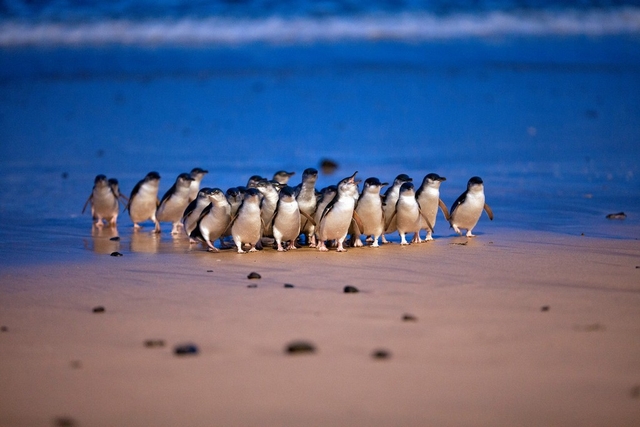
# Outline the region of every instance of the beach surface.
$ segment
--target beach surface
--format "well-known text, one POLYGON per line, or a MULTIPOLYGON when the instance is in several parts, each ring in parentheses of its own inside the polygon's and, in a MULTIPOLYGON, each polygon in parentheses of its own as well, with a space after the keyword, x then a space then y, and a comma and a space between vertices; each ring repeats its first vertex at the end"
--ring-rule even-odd
POLYGON ((640 41, 633 36, 492 38, 418 42, 375 41, 300 45, 187 46, 2 47, 0 55, 0 327, 0 426, 224 425, 229 426, 365 425, 532 426, 636 426, 640 415, 640 41), (241 185, 254 173, 268 176, 281 169, 296 171, 294 186, 308 166, 317 168, 324 157, 338 162, 337 172, 319 176, 318 189, 357 171, 360 179, 375 176, 390 183, 400 172, 410 174, 417 186, 430 171, 447 177, 440 195, 449 207, 472 176, 481 175, 495 221, 483 214, 472 239, 456 236, 441 215, 435 226, 435 241, 402 248, 397 234, 389 236, 393 244, 322 253, 306 247, 280 254, 269 247, 257 254, 207 253, 184 236, 173 238, 166 223, 160 236, 150 233, 150 223, 136 233, 126 213, 120 215, 117 229, 92 230, 90 215, 80 213, 98 173, 117 178, 125 195, 152 169, 161 174, 161 196, 180 173, 199 166, 209 170, 201 186, 226 188, 241 185), (289 355, 285 347, 297 340, 313 344, 315 352, 289 355), (197 347, 196 355, 175 355, 175 348, 186 343, 197 347), (606 219, 607 214, 625 212, 626 219, 606 219), (344 286, 355 286, 360 293, 344 293, 344 286))

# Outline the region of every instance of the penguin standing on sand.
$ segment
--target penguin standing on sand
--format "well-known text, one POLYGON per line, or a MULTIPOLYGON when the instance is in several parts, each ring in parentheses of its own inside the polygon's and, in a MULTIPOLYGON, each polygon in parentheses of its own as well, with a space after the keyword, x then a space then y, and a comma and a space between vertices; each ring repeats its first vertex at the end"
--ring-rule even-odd
POLYGON ((274 214, 279 201, 279 193, 275 186, 269 181, 263 179, 256 184, 256 189, 261 193, 264 198, 261 205, 261 217, 264 224, 263 237, 273 237, 272 226, 274 214))
MULTIPOLYGON (((384 233, 392 233, 397 230, 395 217, 393 218, 396 207, 396 203, 399 196, 400 188, 404 182, 412 182, 412 178, 405 174, 401 174, 396 177, 392 186, 388 188, 383 197, 384 207, 384 214, 387 222, 384 233)), ((381 238, 383 243, 388 243, 383 233, 381 238)))
POLYGON ((203 178, 209 171, 199 168, 195 168, 191 170, 190 175, 193 179, 190 184, 189 203, 197 198, 200 187, 201 182, 203 178))
POLYGON ((93 220, 95 221, 94 225, 99 228, 103 227, 103 221, 107 222, 110 227, 116 227, 119 208, 119 192, 117 188, 117 180, 115 192, 105 175, 100 174, 95 177, 92 191, 83 208, 82 213, 84 213, 88 204, 91 203, 91 212, 93 220))
POLYGON ((360 233, 366 236, 373 235, 372 247, 379 247, 378 240, 383 233, 385 225, 382 198, 380 192, 383 187, 388 185, 388 183, 381 183, 378 178, 373 177, 365 180, 362 191, 355 209, 361 220, 364 228, 360 231, 353 223, 351 227, 352 231, 352 246, 357 247, 363 246, 362 242, 360 239, 360 233))
POLYGON ((231 216, 233 217, 236 215, 237 211, 243 200, 246 189, 243 185, 239 187, 232 187, 227 189, 226 193, 227 199, 231 206, 231 216))
MULTIPOLYGON (((440 198, 440 184, 447 179, 434 173, 429 173, 424 178, 420 187, 416 192, 416 198, 420 206, 420 209, 422 213, 429 221, 432 227, 435 226, 438 209, 440 207, 447 221, 449 220, 449 213, 447 208, 443 201, 440 198)), ((427 241, 433 241, 432 232, 424 222, 422 229, 427 229, 427 235, 425 239, 427 241)))
MULTIPOLYGON (((213 189, 209 188, 203 188, 199 190, 196 199, 189 203, 183 214, 181 221, 185 232, 189 236, 197 227, 198 221, 202 212, 211 202, 208 197, 212 193, 213 189)), ((197 242, 191 238, 191 243, 197 242)))
POLYGON ((331 185, 322 189, 317 197, 317 207, 313 217, 317 228, 325 208, 333 199, 337 193, 338 189, 337 185, 331 185))
MULTIPOLYGON (((309 216, 314 216, 317 206, 317 198, 315 186, 318 176, 318 171, 313 168, 308 168, 303 172, 302 181, 296 188, 296 198, 301 212, 303 212, 309 216)), ((316 247, 315 234, 315 226, 306 217, 302 216, 301 219, 301 228, 300 232, 306 236, 306 243, 311 247, 316 247)))
POLYGON ((120 192, 118 179, 112 178, 108 178, 108 183, 114 193, 118 199, 120 203, 122 203, 125 207, 129 200, 125 195, 120 192))
POLYGON ((177 177, 175 182, 171 188, 165 193, 161 200, 156 212, 156 218, 162 222, 172 222, 172 228, 171 234, 175 235, 179 233, 179 228, 183 227, 180 221, 189 202, 190 187, 191 183, 194 179, 188 173, 182 173, 177 177))
POLYGON ((231 219, 230 211, 231 207, 224 192, 217 188, 213 188, 208 193, 207 198, 210 203, 202 211, 198 220, 196 229, 191 233, 190 237, 204 241, 207 245, 209 252, 216 252, 220 251, 214 245, 215 240, 222 237, 224 233, 228 230, 231 219))
MULTIPOLYGON (((405 245, 409 244, 406 239, 406 234, 411 233, 415 233, 411 243, 421 243, 419 232, 422 226, 423 218, 420 208, 415 196, 414 185, 410 182, 404 182, 400 188, 399 197, 396 204, 395 217, 398 231, 401 238, 401 245, 405 245)), ((428 227, 431 231, 432 228, 429 223, 428 227)))
POLYGON ((295 176, 295 172, 289 172, 282 170, 280 170, 273 175, 273 177, 272 181, 274 181, 282 185, 287 185, 290 179, 294 174, 295 176))
POLYGON ((328 251, 325 241, 330 240, 337 240, 337 251, 342 252, 346 251, 343 244, 354 216, 358 181, 355 180, 356 172, 352 176, 342 179, 338 185, 338 191, 336 195, 324 210, 316 231, 318 251, 328 251))
POLYGON ((239 253, 245 253, 242 247, 245 243, 251 246, 249 252, 257 252, 256 246, 262 235, 262 225, 260 204, 262 200, 262 196, 258 190, 254 188, 249 188, 246 192, 242 203, 239 208, 231 226, 231 234, 239 253))
POLYGON ((280 192, 276 211, 274 213, 272 228, 274 237, 277 244, 277 250, 280 252, 291 249, 296 249, 295 242, 300 233, 300 212, 298 204, 295 198, 295 193, 293 187, 285 186, 280 192), (289 242, 286 248, 283 247, 283 242, 289 242))
POLYGON ((468 182, 466 191, 460 195, 451 208, 450 223, 455 232, 461 235, 460 229, 467 229, 466 237, 476 237, 472 234, 472 230, 478 222, 483 210, 485 210, 490 220, 493 220, 493 213, 491 209, 485 202, 485 198, 483 181, 480 177, 474 176, 468 182))
POLYGON ((154 222, 155 226, 154 232, 160 232, 160 226, 156 216, 156 210, 158 206, 158 195, 160 176, 157 172, 153 171, 147 174, 144 179, 138 182, 134 187, 131 193, 126 209, 128 210, 131 220, 134 224, 134 229, 137 230, 141 227, 138 223, 150 219, 154 222))

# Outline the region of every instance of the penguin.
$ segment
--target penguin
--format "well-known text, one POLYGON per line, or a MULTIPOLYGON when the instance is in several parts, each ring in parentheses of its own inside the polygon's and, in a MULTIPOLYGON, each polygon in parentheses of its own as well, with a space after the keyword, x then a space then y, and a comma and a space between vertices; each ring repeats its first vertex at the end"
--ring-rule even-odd
POLYGON ((120 192, 119 187, 119 183, 117 179, 113 178, 109 178, 108 183, 114 193, 118 199, 119 203, 122 203, 125 207, 129 200, 124 194, 120 192))
POLYGON ((337 193, 338 189, 337 185, 331 185, 322 189, 317 197, 317 207, 313 217, 317 228, 317 224, 319 223, 325 208, 333 199, 337 193))
MULTIPOLYGON (((315 186, 318 176, 318 171, 313 168, 308 168, 303 171, 302 181, 296 188, 295 192, 297 201, 301 212, 313 217, 317 207, 317 198, 315 186)), ((306 217, 302 216, 301 219, 301 233, 306 236, 306 242, 311 248, 316 247, 315 234, 315 227, 306 217)))
POLYGON ((218 252, 219 250, 214 245, 215 240, 223 236, 225 232, 229 229, 231 218, 230 212, 231 206, 228 201, 224 192, 218 188, 213 188, 208 192, 207 197, 209 203, 202 211, 197 222, 197 226, 191 234, 190 237, 201 240, 205 242, 210 252, 218 252))
POLYGON ((231 225, 231 234, 239 253, 246 253, 242 248, 244 243, 251 245, 249 252, 257 252, 256 246, 262 235, 262 228, 261 211, 260 206, 262 199, 260 192, 254 188, 248 188, 246 192, 242 203, 231 225))
MULTIPOLYGON (((384 208, 383 208, 385 216, 387 222, 385 226, 385 234, 392 233, 397 230, 395 218, 393 218, 396 207, 396 205, 399 195, 400 188, 404 182, 412 182, 412 178, 405 174, 401 174, 396 177, 392 186, 388 188, 383 197, 384 208)), ((389 243, 383 233, 381 239, 383 243, 389 243)))
POLYGON ((263 179, 257 183, 255 188, 262 194, 263 198, 261 206, 261 217, 265 227, 263 230, 263 237, 273 237, 272 226, 275 211, 279 201, 279 194, 274 185, 270 181, 263 179))
MULTIPOLYGON (((449 221, 449 213, 447 208, 443 201, 440 198, 440 186, 443 181, 446 181, 446 178, 434 173, 429 173, 424 178, 420 187, 416 192, 416 198, 420 206, 421 211, 428 219, 432 227, 435 226, 438 207, 442 210, 446 220, 449 221)), ((433 239, 431 230, 423 223, 423 229, 427 229, 426 241, 432 241, 433 239)))
POLYGON ((232 187, 227 189, 226 193, 227 199, 231 206, 231 215, 233 218, 236 214, 239 207, 243 200, 246 188, 242 186, 238 187, 232 187))
POLYGON ((177 177, 175 182, 171 188, 164 194, 156 211, 156 218, 162 222, 172 222, 172 228, 171 235, 179 234, 179 230, 182 226, 181 219, 185 210, 189 203, 190 185, 194 179, 187 173, 182 173, 177 177))
MULTIPOLYGON (((197 228, 199 219, 202 212, 211 202, 208 197, 212 193, 213 189, 209 188, 201 188, 196 199, 189 203, 183 214, 181 221, 185 232, 187 236, 191 236, 191 233, 197 228)), ((190 237, 191 243, 196 243, 196 240, 190 237)))
POLYGON ((91 211, 92 217, 95 222, 94 225, 99 228, 103 227, 103 221, 107 222, 110 227, 116 227, 119 208, 119 192, 116 184, 116 191, 110 184, 105 175, 100 174, 95 177, 92 191, 83 208, 82 213, 84 213, 88 204, 91 203, 91 211))
POLYGON ((292 187, 286 186, 280 192, 276 210, 274 213, 272 226, 273 234, 277 244, 277 250, 280 252, 291 249, 296 249, 295 242, 300 233, 300 210, 297 202, 295 198, 295 192, 292 187), (285 249, 283 246, 283 242, 290 242, 285 249))
POLYGON ((199 168, 193 168, 190 173, 190 175, 193 179, 190 184, 189 203, 197 198, 200 187, 201 182, 203 178, 209 171, 199 168))
POLYGON ((337 240, 337 251, 342 252, 346 251, 343 244, 354 216, 356 199, 355 195, 358 191, 357 183, 360 182, 355 180, 357 170, 352 176, 345 178, 339 182, 337 193, 331 201, 325 208, 318 224, 316 233, 317 241, 317 246, 319 251, 328 251, 325 241, 330 240, 337 240))
POLYGON ((247 182, 246 188, 256 188, 257 184, 262 180, 263 180, 267 179, 259 175, 254 175, 250 177, 247 182))
POLYGON ((405 182, 401 185, 398 200, 396 203, 395 214, 397 229, 401 238, 401 245, 405 245, 409 244, 406 239, 406 234, 414 232, 414 236, 411 243, 422 243, 419 234, 423 220, 419 205, 416 199, 415 194, 414 186, 412 182, 405 182))
POLYGON ((381 183, 378 178, 372 177, 364 180, 363 188, 355 209, 361 220, 364 228, 360 230, 352 224, 352 246, 357 247, 363 246, 360 236, 362 234, 366 236, 371 235, 373 238, 372 247, 379 247, 378 240, 383 233, 385 225, 382 198, 380 193, 382 188, 389 183, 381 183))
POLYGON ((493 213, 490 207, 486 204, 485 199, 483 180, 480 177, 474 176, 468 182, 466 191, 460 195, 451 207, 450 224, 456 233, 462 235, 460 229, 467 229, 466 237, 476 237, 472 234, 472 230, 478 222, 484 208, 490 220, 493 220, 493 213))
POLYGON ((132 191, 126 208, 134 225, 134 229, 137 230, 141 227, 138 223, 150 219, 154 222, 155 226, 154 232, 160 233, 160 226, 156 216, 156 211, 158 204, 158 193, 160 176, 157 172, 153 171, 147 174, 144 179, 138 182, 134 187, 132 191))
POLYGON ((290 179, 294 174, 295 176, 295 172, 289 172, 282 170, 276 172, 273 176, 272 181, 276 181, 278 183, 283 185, 287 185, 290 179))

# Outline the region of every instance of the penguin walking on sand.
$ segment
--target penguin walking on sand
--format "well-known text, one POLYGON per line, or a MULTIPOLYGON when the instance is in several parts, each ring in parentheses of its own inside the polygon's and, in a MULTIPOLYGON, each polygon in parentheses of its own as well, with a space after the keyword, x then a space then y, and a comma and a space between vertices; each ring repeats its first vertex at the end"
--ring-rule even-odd
MULTIPOLYGON (((438 209, 439 207, 442 211, 446 220, 449 221, 449 213, 447 208, 443 201, 440 198, 440 184, 447 179, 434 173, 429 173, 424 178, 420 187, 416 192, 416 198, 420 206, 421 213, 429 220, 429 222, 433 228, 435 226, 438 209)), ((427 234, 425 240, 431 242, 433 239, 431 230, 424 221, 422 229, 427 229, 427 234)))
POLYGON ((280 252, 291 249, 296 249, 295 242, 300 233, 300 219, 301 215, 297 200, 295 198, 295 190, 291 187, 287 186, 282 188, 279 194, 279 198, 276 210, 274 213, 272 226, 273 234, 277 244, 277 250, 280 252), (282 245, 289 242, 286 248, 282 245))
POLYGON ((461 229, 467 229, 466 237, 476 237, 472 234, 472 230, 478 222, 483 210, 485 210, 490 220, 493 220, 493 213, 490 207, 486 204, 485 199, 483 180, 480 177, 474 176, 468 182, 466 191, 460 195, 451 207, 450 224, 456 233, 462 235, 461 229))
POLYGON ((156 233, 160 232, 160 226, 156 216, 156 210, 158 206, 158 195, 160 176, 157 172, 153 171, 147 174, 144 179, 138 182, 134 187, 129 198, 129 201, 126 207, 129 213, 131 220, 134 224, 134 229, 137 230, 141 227, 138 223, 151 219, 155 226, 154 230, 156 233))
POLYGON ((238 209, 236 216, 233 220, 231 227, 231 233, 233 240, 237 247, 239 253, 246 253, 242 248, 245 243, 251 246, 248 252, 257 252, 256 246, 262 235, 262 225, 260 204, 262 200, 262 196, 258 190, 254 188, 248 188, 246 192, 242 203, 238 209))
POLYGON ((209 171, 199 168, 193 168, 190 173, 190 175, 193 179, 190 184, 189 199, 189 203, 197 198, 199 191, 201 182, 204 177, 209 171))
POLYGON ((202 211, 198 220, 196 229, 191 233, 190 237, 201 240, 205 242, 210 252, 216 252, 220 251, 214 245, 215 240, 221 238, 229 228, 231 220, 230 212, 231 208, 224 192, 217 188, 213 188, 208 192, 207 197, 209 203, 202 211))
POLYGON ((380 193, 382 188, 389 183, 381 183, 378 178, 372 177, 364 181, 363 188, 356 206, 355 210, 362 222, 363 228, 361 231, 352 223, 351 227, 352 239, 352 246, 357 247, 364 246, 359 235, 373 236, 372 247, 379 247, 378 240, 384 232, 385 225, 382 198, 380 193))
MULTIPOLYGON (((318 171, 313 168, 308 168, 303 171, 302 181, 295 189, 296 198, 301 212, 313 217, 317 207, 317 196, 315 186, 318 176, 318 171)), ((306 236, 306 243, 311 247, 316 247, 315 231, 316 226, 303 215, 301 218, 301 228, 300 232, 306 236)))
POLYGON ((411 233, 415 233, 411 243, 422 243, 419 233, 424 220, 431 231, 432 227, 424 217, 415 196, 414 185, 410 182, 406 182, 401 185, 398 200, 396 203, 395 216, 397 229, 401 238, 401 245, 405 245, 409 244, 406 239, 406 234, 411 233))
MULTIPOLYGON (((208 197, 212 193, 213 189, 209 188, 203 188, 198 191, 196 199, 190 202, 183 214, 181 221, 185 232, 187 236, 191 236, 191 234, 197 227, 201 212, 211 203, 208 197)), ((196 240, 190 237, 191 243, 196 243, 196 240)))
POLYGON ((396 207, 396 203, 399 197, 400 188, 404 182, 412 182, 412 178, 405 174, 401 174, 396 177, 392 186, 388 188, 383 197, 384 207, 384 213, 386 220, 386 224, 384 233, 381 237, 382 243, 388 243, 388 242, 384 234, 392 233, 397 230, 396 222, 395 218, 393 218, 396 207))
POLYGON ((88 204, 91 204, 91 213, 94 221, 94 225, 99 228, 103 227, 103 221, 107 222, 110 227, 115 227, 117 223, 117 219, 119 210, 119 191, 117 187, 117 180, 115 191, 105 175, 100 174, 95 177, 92 191, 83 208, 82 213, 84 213, 88 204))
POLYGON ((194 179, 187 173, 182 173, 177 177, 175 182, 171 188, 165 193, 161 200, 156 212, 156 218, 161 222, 172 222, 172 228, 171 234, 175 235, 179 234, 179 230, 182 226, 181 219, 189 202, 190 187, 191 183, 194 179))
MULTIPOLYGON (((325 207, 316 231, 317 245, 319 251, 328 251, 325 242, 329 240, 337 240, 337 251, 342 252, 346 251, 343 245, 351 223, 354 219, 356 199, 355 197, 358 192, 357 182, 355 178, 357 171, 352 176, 342 179, 338 185, 338 189, 337 193, 330 203, 325 207)), ((361 221, 359 227, 361 228, 361 221)))

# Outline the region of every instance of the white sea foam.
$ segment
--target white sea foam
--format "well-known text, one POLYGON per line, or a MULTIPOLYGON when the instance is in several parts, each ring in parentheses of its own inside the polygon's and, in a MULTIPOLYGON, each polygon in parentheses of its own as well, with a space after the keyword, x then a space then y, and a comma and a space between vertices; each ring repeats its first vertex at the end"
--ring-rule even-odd
POLYGON ((136 45, 191 44, 232 45, 260 42, 288 44, 350 40, 386 40, 413 41, 478 37, 512 36, 579 35, 595 36, 629 34, 640 34, 640 8, 627 7, 616 9, 581 11, 543 11, 523 13, 494 12, 483 14, 460 14, 444 16, 403 13, 347 17, 343 16, 320 18, 287 18, 275 16, 261 19, 234 19, 217 17, 138 21, 130 20, 116 20, 81 23, 28 23, 13 21, 0 21, 0 46, 49 45, 89 45, 112 44, 136 45))

